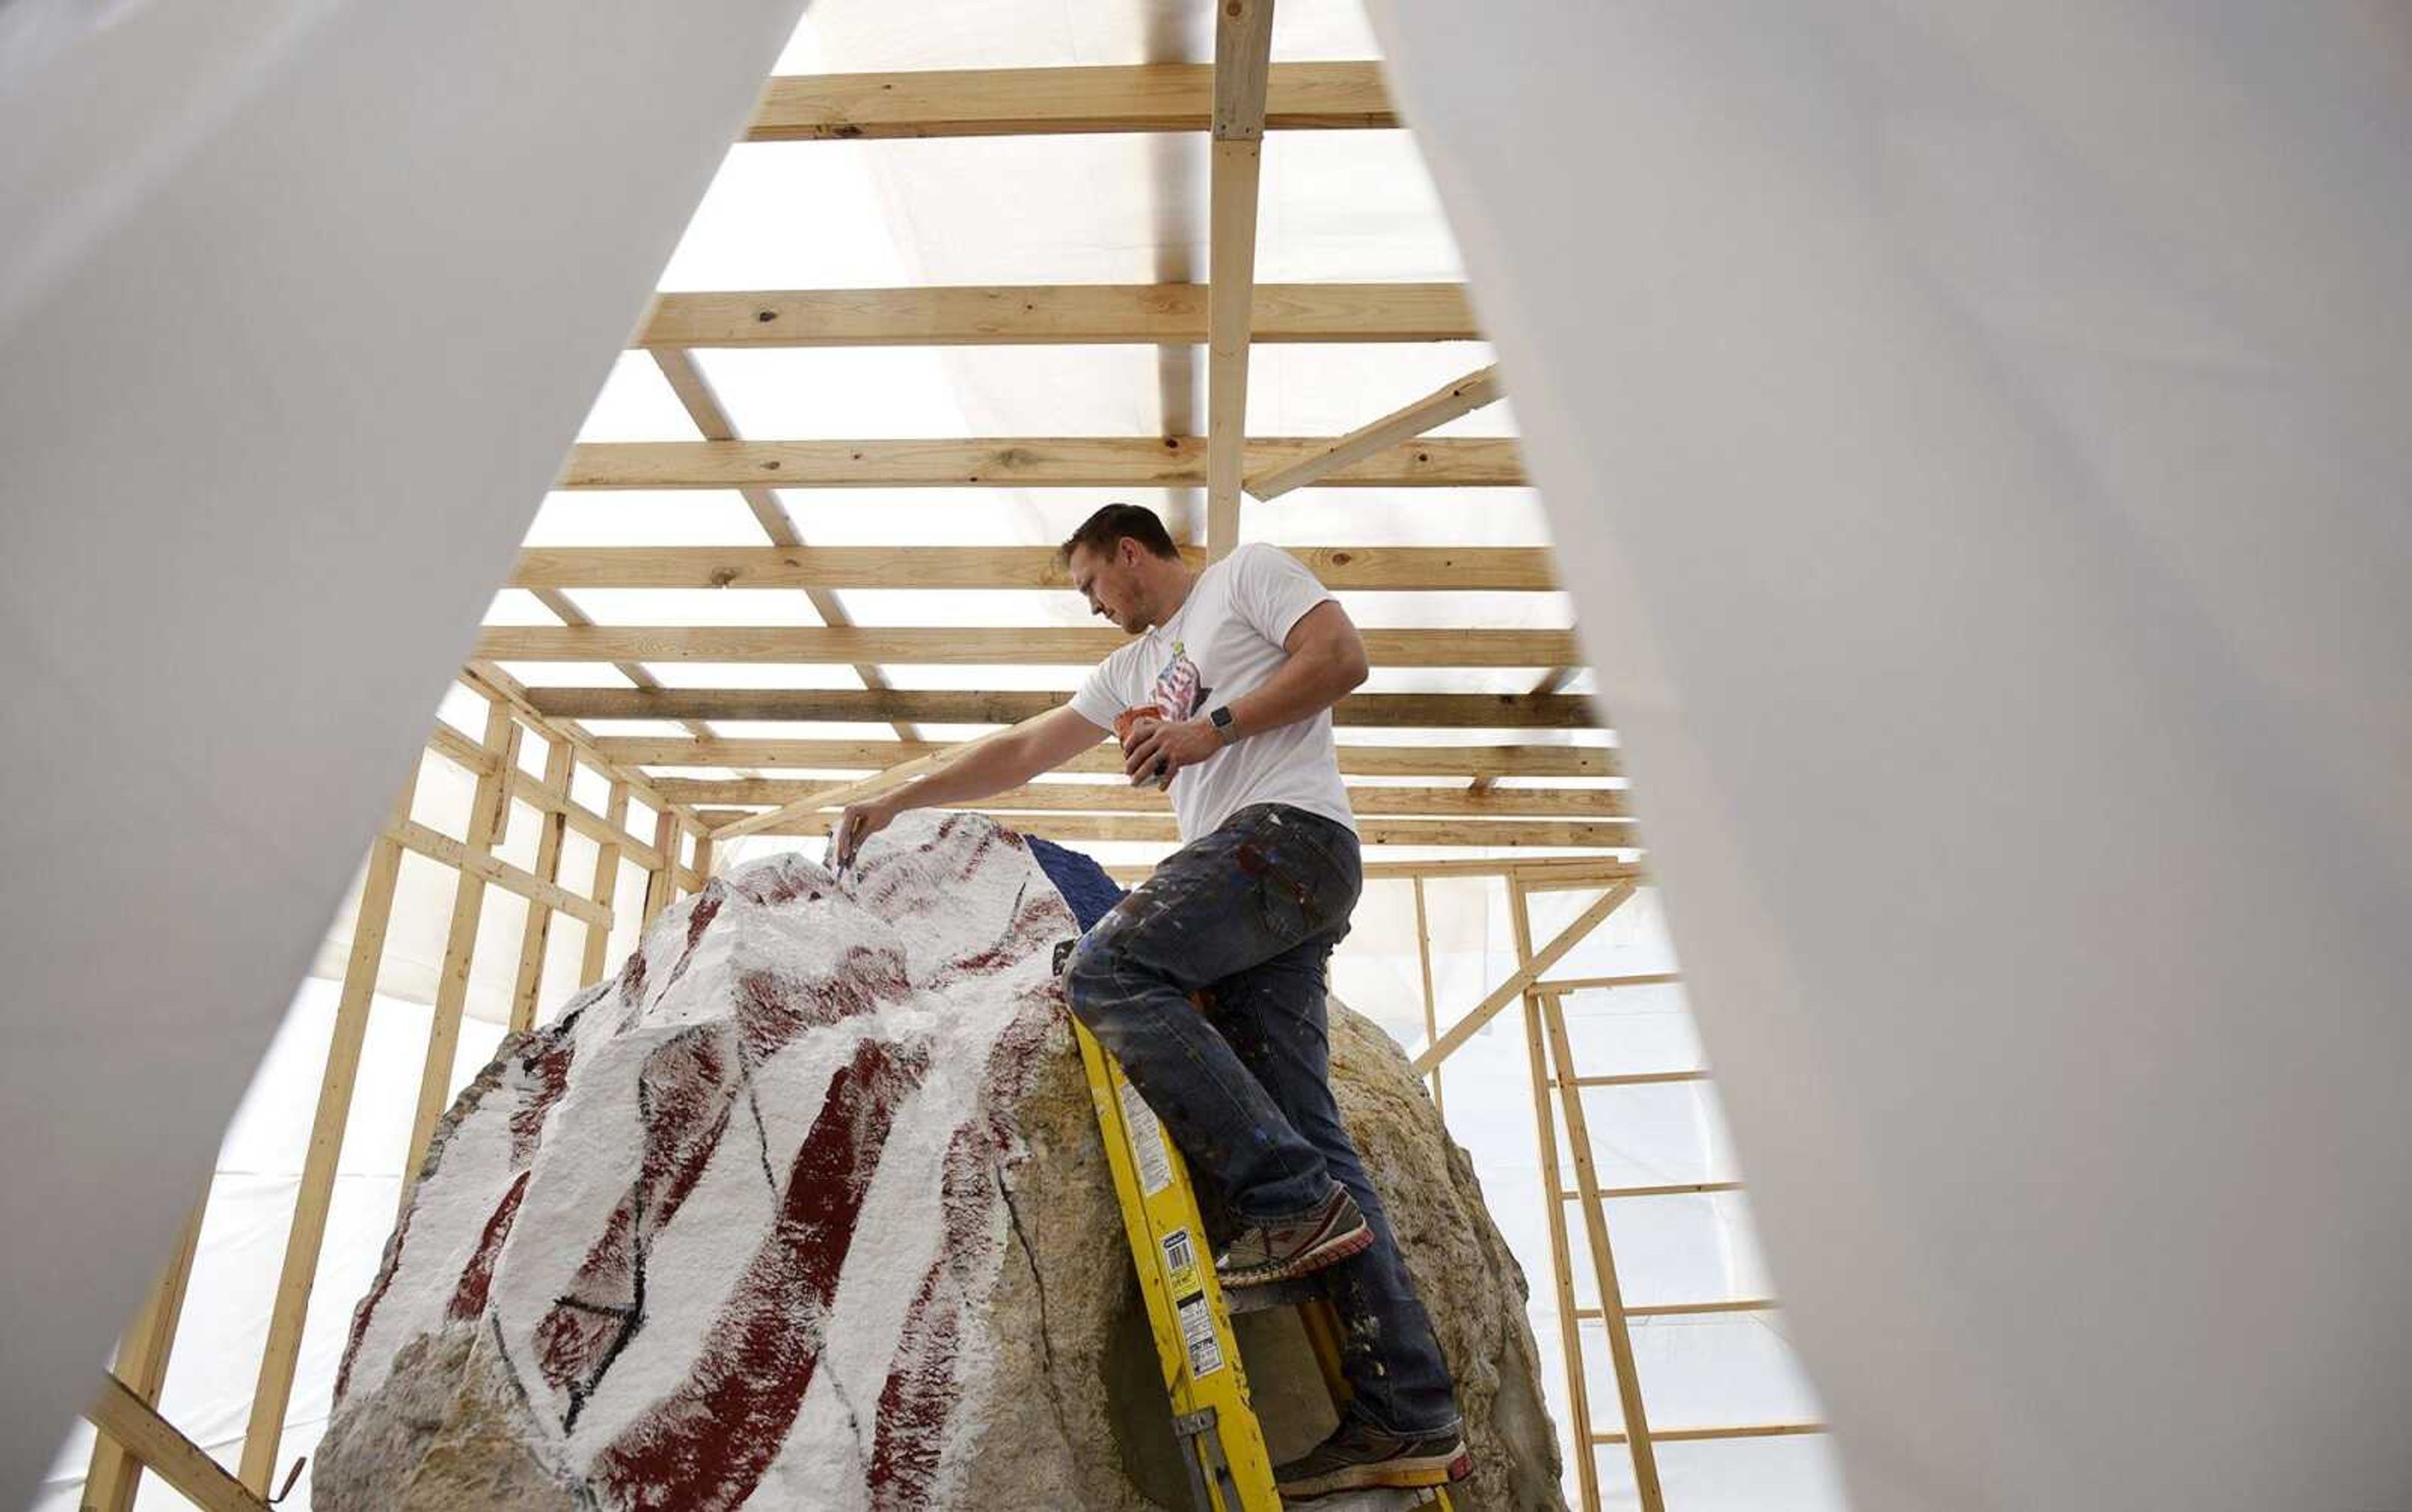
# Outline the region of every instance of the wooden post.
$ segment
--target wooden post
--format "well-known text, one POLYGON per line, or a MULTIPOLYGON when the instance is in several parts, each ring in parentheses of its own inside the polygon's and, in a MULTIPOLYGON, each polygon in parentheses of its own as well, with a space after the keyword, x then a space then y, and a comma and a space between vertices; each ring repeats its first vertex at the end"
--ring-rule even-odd
MULTIPOLYGON (((1438 1032, 1426 907, 1424 878, 1412 877, 1419 956, 1421 977, 1423 1013, 1429 1045, 1437 1042, 1438 1032)), ((1440 1068, 1436 1063, 1430 1071, 1430 1088, 1435 1109, 1445 1120, 1440 1068)))
MULTIPOLYGON (((553 909, 537 901, 528 901, 521 954, 511 1000, 509 1029, 516 1034, 532 1028, 541 987, 553 909)), ((535 873, 546 882, 556 883, 567 818, 566 808, 575 764, 574 752, 566 741, 552 741, 544 778, 545 785, 562 799, 566 809, 543 814, 535 873)))
POLYGON ((659 864, 650 874, 640 926, 649 927, 666 910, 675 896, 680 830, 678 815, 666 806, 658 812, 654 841, 659 864))
POLYGON ((327 1058, 247 1426, 238 1476, 253 1494, 266 1496, 278 1451, 332 1196, 396 888, 403 846, 390 832, 408 821, 419 771, 415 760, 393 809, 393 821, 372 845, 327 1058))
POLYGON ((694 868, 703 885, 708 885, 713 878, 714 866, 714 854, 713 838, 710 830, 699 830, 696 837, 694 868))
MULTIPOLYGON (((448 1100, 485 890, 485 880, 476 872, 465 867, 459 873, 442 971, 438 978, 433 1020, 401 1194, 401 1211, 407 1211, 419 1173, 448 1100)), ((509 806, 509 774, 516 769, 520 728, 507 702, 492 697, 482 743, 498 757, 493 767, 478 780, 466 829, 464 851, 472 855, 486 856, 504 828, 509 806)))
MULTIPOLYGON (((1573 1284, 1565 1206, 1555 1196, 1561 1189, 1554 1125, 1548 1100, 1548 1073, 1537 999, 1526 992, 1524 1006, 1529 1074, 1551 1247, 1552 1281, 1557 1300, 1558 1326, 1566 1381, 1567 1411, 1571 1418, 1568 1449, 1575 1458, 1582 1512, 1599 1512, 1601 1505, 1590 1410, 1573 1284)), ((1506 881, 1520 971, 1528 971, 1533 962, 1531 930, 1523 886, 1512 875, 1506 881)))
MULTIPOLYGON (((168 1262, 120 1343, 114 1373, 141 1403, 154 1408, 161 1393, 187 1286, 207 1200, 207 1186, 200 1200, 194 1206, 168 1262)), ((143 1462, 105 1432, 96 1442, 81 1503, 83 1512, 130 1512, 143 1462)))
MULTIPOLYGON (((1552 992, 1538 997, 1549 1037, 1583 1216, 1600 1299, 1600 1309, 1610 1350, 1624 1420, 1623 1431, 1633 1465, 1642 1512, 1664 1512, 1664 1501, 1624 1302, 1610 1246, 1601 1189, 1596 1175, 1585 1112, 1560 996, 1552 992)), ((1550 1206, 1562 1211, 1564 1204, 1553 1190, 1550 1206)))
POLYGON ((184 1436, 114 1375, 105 1375, 100 1391, 85 1414, 96 1427, 205 1512, 266 1512, 267 1503, 255 1496, 223 1470, 208 1453, 184 1436))
MULTIPOLYGON (((615 841, 598 844, 591 897, 605 911, 602 920, 588 925, 580 976, 581 989, 599 980, 604 973, 623 846, 615 841)), ((624 781, 611 784, 605 816, 613 829, 625 829, 629 800, 629 785, 624 781)))

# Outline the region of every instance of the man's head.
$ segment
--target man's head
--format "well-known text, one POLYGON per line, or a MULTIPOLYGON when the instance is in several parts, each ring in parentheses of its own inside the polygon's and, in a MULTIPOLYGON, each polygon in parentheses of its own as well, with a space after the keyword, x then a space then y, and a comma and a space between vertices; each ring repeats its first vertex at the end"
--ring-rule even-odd
POLYGON ((1093 610, 1133 636, 1164 622, 1185 595, 1191 574, 1163 523, 1151 510, 1120 502, 1096 510, 1063 544, 1058 552, 1078 590, 1093 610))

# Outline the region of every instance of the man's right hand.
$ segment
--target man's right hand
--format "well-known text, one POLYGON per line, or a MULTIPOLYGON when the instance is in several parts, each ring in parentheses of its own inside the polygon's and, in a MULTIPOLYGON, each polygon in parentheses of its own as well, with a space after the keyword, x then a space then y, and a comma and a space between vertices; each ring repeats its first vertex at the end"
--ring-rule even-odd
POLYGON ((892 822, 899 811, 889 799, 871 799, 847 806, 843 812, 835 829, 834 860, 836 869, 843 870, 851 864, 864 841, 892 822))

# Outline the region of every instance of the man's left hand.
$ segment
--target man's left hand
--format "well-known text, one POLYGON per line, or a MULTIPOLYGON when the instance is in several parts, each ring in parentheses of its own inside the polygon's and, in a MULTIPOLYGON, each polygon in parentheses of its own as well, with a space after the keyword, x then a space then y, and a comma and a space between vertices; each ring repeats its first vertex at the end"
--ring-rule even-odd
POLYGON ((1178 722, 1142 722, 1125 751, 1125 771, 1135 785, 1154 782, 1166 785, 1182 769, 1206 761, 1222 747, 1222 738, 1208 720, 1195 719, 1178 722))

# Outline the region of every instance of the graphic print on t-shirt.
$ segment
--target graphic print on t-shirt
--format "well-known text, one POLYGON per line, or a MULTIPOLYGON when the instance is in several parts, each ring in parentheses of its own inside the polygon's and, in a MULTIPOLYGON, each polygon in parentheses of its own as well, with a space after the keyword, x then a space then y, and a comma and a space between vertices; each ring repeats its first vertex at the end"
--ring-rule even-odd
POLYGON ((1156 675, 1152 700, 1163 711, 1163 717, 1174 721, 1188 719, 1196 714, 1209 690, 1202 686, 1199 668, 1186 653, 1184 642, 1176 641, 1172 648, 1172 660, 1156 675))

